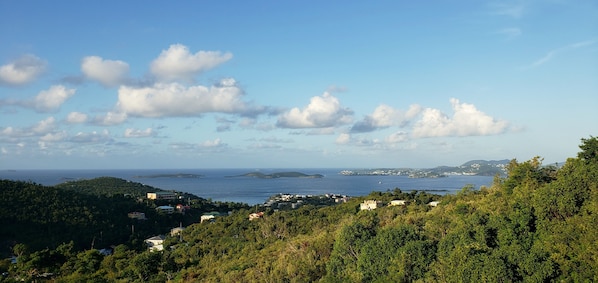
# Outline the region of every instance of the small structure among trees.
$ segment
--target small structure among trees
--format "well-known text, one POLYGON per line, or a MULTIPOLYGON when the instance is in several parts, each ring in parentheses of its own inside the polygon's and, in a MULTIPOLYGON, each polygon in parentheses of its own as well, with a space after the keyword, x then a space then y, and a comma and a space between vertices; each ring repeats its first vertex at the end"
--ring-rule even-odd
POLYGON ((262 218, 264 214, 264 212, 255 212, 257 213, 253 213, 249 214, 249 220, 251 221, 253 220, 262 218))
POLYGON ((163 244, 165 237, 164 235, 156 235, 158 236, 154 236, 143 241, 147 244, 149 251, 161 251, 164 249, 163 244))
POLYGON ((389 205, 392 206, 406 205, 407 203, 407 201, 405 200, 392 200, 389 205))
POLYGON ((160 191, 158 192, 148 192, 147 194, 147 198, 153 200, 172 200, 176 199, 177 195, 175 193, 171 192, 160 191))
POLYGON ((360 210, 373 210, 377 208, 382 207, 382 203, 381 201, 371 200, 365 200, 364 202, 360 204, 360 210))

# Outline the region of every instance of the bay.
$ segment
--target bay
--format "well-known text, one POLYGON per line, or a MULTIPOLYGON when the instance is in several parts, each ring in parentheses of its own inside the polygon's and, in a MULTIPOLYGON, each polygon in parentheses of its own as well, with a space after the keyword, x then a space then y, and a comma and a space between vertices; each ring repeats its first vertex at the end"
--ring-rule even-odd
POLYGON ((338 173, 344 169, 286 168, 282 169, 147 169, 137 170, 133 169, 109 170, 10 170, 0 171, 0 179, 29 181, 44 185, 50 186, 73 180, 88 179, 105 176, 115 177, 144 184, 165 190, 174 190, 193 194, 203 198, 219 201, 242 202, 251 205, 264 203, 270 196, 281 193, 307 195, 337 194, 352 196, 361 196, 366 195, 373 191, 384 191, 398 188, 405 192, 414 191, 425 191, 436 194, 454 194, 465 186, 471 185, 474 189, 478 189, 482 186, 490 186, 493 180, 493 176, 475 176, 453 175, 442 178, 410 178, 406 176, 346 176, 338 173), (251 177, 229 177, 257 171, 266 174, 281 172, 299 172, 307 174, 323 174, 324 178, 285 178, 263 179, 251 177), (173 177, 178 174, 200 175, 196 178, 186 176, 180 177, 173 177))

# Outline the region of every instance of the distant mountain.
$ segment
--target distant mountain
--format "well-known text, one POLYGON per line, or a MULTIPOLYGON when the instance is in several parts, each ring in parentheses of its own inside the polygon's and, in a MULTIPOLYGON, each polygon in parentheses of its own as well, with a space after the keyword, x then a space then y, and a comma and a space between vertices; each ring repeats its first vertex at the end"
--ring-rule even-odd
POLYGON ((390 168, 380 169, 342 170, 340 174, 349 176, 372 175, 407 175, 414 178, 430 178, 445 177, 449 175, 472 175, 483 176, 506 175, 506 167, 511 160, 505 159, 503 160, 471 160, 459 166, 440 166, 432 168, 402 168, 388 169, 390 168))
POLYGON ((470 167, 475 164, 483 164, 491 166, 503 165, 503 166, 509 163, 511 161, 508 159, 505 159, 501 160, 472 160, 465 163, 460 166, 461 167, 470 167))
POLYGON ((466 175, 489 176, 493 176, 497 174, 502 175, 506 175, 506 167, 511 160, 505 159, 503 160, 473 160, 466 162, 459 166, 454 167, 448 166, 439 166, 428 170, 436 174, 453 175, 466 175))
POLYGON ((510 160, 506 159, 501 160, 475 160, 469 161, 458 167, 458 169, 461 169, 463 173, 477 175, 488 176, 492 176, 498 174, 502 175, 506 175, 506 166, 509 164, 510 160))

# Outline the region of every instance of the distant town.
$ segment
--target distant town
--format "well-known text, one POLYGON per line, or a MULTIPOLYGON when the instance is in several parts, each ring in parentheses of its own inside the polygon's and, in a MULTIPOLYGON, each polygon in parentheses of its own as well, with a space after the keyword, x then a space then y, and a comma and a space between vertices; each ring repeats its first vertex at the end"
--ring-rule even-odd
POLYGON ((424 169, 406 168, 384 168, 368 169, 342 170, 340 174, 348 176, 407 176, 411 178, 435 178, 446 177, 452 175, 493 176, 498 174, 502 176, 506 175, 506 167, 509 163, 511 161, 506 159, 504 160, 493 160, 489 161, 485 160, 473 160, 465 163, 459 166, 441 166, 433 168, 424 169))

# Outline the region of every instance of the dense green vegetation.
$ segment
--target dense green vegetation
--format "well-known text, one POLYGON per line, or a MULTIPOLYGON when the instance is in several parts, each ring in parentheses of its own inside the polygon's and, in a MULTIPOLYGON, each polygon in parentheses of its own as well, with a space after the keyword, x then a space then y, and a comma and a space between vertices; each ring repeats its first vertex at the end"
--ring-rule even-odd
POLYGON ((47 187, 28 182, 0 180, 0 255, 5 257, 11 254, 11 247, 18 243, 26 245, 29 250, 54 249, 64 243, 72 243, 72 248, 78 250, 94 248, 105 248, 111 245, 125 243, 136 249, 144 249, 143 240, 149 236, 168 232, 172 228, 182 224, 186 226, 198 222, 202 213, 213 211, 227 212, 231 210, 248 206, 234 203, 215 203, 189 194, 179 193, 180 199, 151 201, 145 200, 146 192, 162 191, 159 189, 113 177, 103 177, 90 180, 71 181, 52 187, 47 187), (176 205, 180 203, 191 207, 184 213, 167 214, 159 213, 155 208, 160 205, 176 205), (148 220, 141 221, 127 217, 129 212, 144 212, 148 220))
MULTIPOLYGON (((335 206, 317 207, 306 205, 296 210, 280 211, 266 210, 263 218, 250 221, 246 217, 256 209, 238 208, 229 216, 218 218, 215 222, 189 225, 181 237, 166 238, 165 251, 153 252, 138 249, 128 241, 117 246, 112 255, 104 256, 84 245, 82 250, 68 241, 40 250, 21 244, 20 234, 12 248, 19 259, 17 264, 0 263, 0 271, 10 272, 1 280, 10 281, 16 278, 44 280, 59 282, 361 282, 557 282, 598 282, 598 164, 598 138, 582 139, 581 151, 560 168, 543 166, 539 157, 523 162, 512 160, 507 169, 508 177, 497 176, 491 187, 475 190, 467 186, 455 195, 438 196, 420 192, 403 193, 400 189, 384 192, 375 192, 335 206), (387 206, 368 211, 359 211, 359 203, 369 198, 389 203, 393 199, 408 200, 408 205, 387 206), (435 208, 426 204, 433 200, 441 201, 435 208), (39 277, 45 272, 53 273, 45 278, 39 277)), ((78 196, 67 202, 75 207, 46 204, 49 211, 64 211, 63 216, 95 211, 93 204, 82 197, 57 188, 48 188, 26 183, 3 181, 2 192, 15 187, 22 192, 36 190, 21 198, 14 194, 14 210, 45 190, 66 199, 69 195, 78 196)), ((26 223, 39 213, 35 207, 19 220, 26 223)), ((89 230, 104 222, 93 219, 98 224, 89 225, 89 230)))

